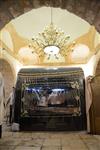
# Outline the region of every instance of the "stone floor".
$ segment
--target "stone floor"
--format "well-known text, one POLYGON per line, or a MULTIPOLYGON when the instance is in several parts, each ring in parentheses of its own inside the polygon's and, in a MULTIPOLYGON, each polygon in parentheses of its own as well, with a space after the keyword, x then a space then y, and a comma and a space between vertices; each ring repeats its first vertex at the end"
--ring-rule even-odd
POLYGON ((100 150, 100 136, 98 135, 90 135, 85 133, 87 132, 12 132, 9 130, 4 130, 2 139, 0 139, 0 150, 100 150))

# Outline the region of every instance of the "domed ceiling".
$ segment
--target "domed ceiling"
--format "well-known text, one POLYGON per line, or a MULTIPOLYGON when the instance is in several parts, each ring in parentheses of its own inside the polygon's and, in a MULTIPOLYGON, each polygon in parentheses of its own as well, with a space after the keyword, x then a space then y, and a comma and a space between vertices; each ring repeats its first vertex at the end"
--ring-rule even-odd
POLYGON ((59 8, 52 8, 52 20, 53 24, 52 28, 50 25, 51 21, 51 8, 49 7, 40 7, 42 8, 33 9, 30 11, 14 19, 4 27, 1 31, 1 46, 6 52, 7 53, 24 65, 55 65, 53 64, 59 65, 63 65, 82 64, 87 63, 92 56, 96 53, 97 53, 100 48, 100 37, 99 33, 95 30, 95 28, 88 23, 82 19, 71 13, 66 10, 63 10, 59 8), (49 46, 55 46, 55 48, 59 48, 59 51, 55 52, 57 51, 51 47, 49 47, 49 48, 48 53, 44 51, 45 47, 49 46), (53 34, 51 36, 51 30, 53 34))

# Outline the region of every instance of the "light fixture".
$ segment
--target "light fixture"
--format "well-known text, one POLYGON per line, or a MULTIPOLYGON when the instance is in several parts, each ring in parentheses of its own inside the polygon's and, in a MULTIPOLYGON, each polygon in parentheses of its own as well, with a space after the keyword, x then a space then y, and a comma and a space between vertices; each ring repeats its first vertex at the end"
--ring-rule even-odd
POLYGON ((44 52, 47 54, 51 54, 52 55, 53 54, 54 55, 58 54, 60 49, 58 48, 60 47, 54 46, 48 46, 44 48, 44 52))
POLYGON ((52 6, 51 9, 51 20, 50 24, 46 27, 45 27, 44 31, 38 34, 38 37, 34 38, 32 38, 32 42, 31 42, 30 46, 32 46, 39 55, 40 56, 44 55, 45 54, 49 54, 49 56, 51 55, 55 55, 55 58, 58 59, 57 57, 56 57, 59 52, 60 54, 60 51, 67 51, 64 53, 68 53, 67 52, 68 41, 70 37, 69 35, 65 35, 65 33, 60 29, 56 27, 53 23, 52 19, 53 15, 52 10, 52 6))

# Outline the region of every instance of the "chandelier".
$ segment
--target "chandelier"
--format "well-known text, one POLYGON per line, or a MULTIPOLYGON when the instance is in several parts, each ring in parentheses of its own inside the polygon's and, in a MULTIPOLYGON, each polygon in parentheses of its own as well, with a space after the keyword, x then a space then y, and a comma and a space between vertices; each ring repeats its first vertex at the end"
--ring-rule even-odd
POLYGON ((68 41, 70 37, 69 35, 65 35, 65 34, 62 30, 58 28, 52 23, 49 23, 51 24, 47 26, 44 30, 44 31, 38 34, 38 37, 34 38, 32 38, 32 43, 31 41, 30 46, 32 46, 37 52, 41 57, 44 54, 54 55, 56 56, 59 52, 63 52, 67 53, 67 51, 68 41))
POLYGON ((58 28, 52 23, 49 23, 51 24, 47 26, 41 34, 40 32, 37 38, 32 38, 33 43, 37 44, 38 47, 44 51, 44 53, 55 54, 59 53, 60 50, 62 50, 66 49, 66 47, 68 43, 68 41, 70 37, 69 34, 67 37, 62 30, 58 28))
POLYGON ((63 31, 59 28, 58 28, 53 24, 52 17, 52 6, 51 9, 51 21, 49 25, 45 27, 44 31, 40 33, 38 33, 38 36, 34 38, 32 38, 32 41, 31 41, 29 46, 34 48, 35 52, 39 54, 38 55, 39 57, 43 56, 42 57, 46 54, 49 55, 48 59, 49 59, 51 55, 55 56, 56 59, 58 59, 57 54, 59 54, 59 53, 64 55, 68 55, 67 54, 69 51, 68 40, 69 42, 70 37, 69 35, 65 35, 64 31, 63 31))

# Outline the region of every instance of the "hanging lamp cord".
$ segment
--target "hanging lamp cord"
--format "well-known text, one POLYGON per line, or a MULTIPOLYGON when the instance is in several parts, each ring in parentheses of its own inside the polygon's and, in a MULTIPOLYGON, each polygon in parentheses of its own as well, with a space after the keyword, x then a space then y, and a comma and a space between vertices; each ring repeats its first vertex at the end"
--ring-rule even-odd
POLYGON ((51 19, 50 22, 52 25, 53 21, 53 10, 52 5, 52 1, 50 0, 50 9, 51 7, 50 16, 51 16, 50 19, 51 19))
POLYGON ((51 25, 53 23, 53 19, 52 14, 53 16, 52 6, 51 9, 51 25))

